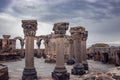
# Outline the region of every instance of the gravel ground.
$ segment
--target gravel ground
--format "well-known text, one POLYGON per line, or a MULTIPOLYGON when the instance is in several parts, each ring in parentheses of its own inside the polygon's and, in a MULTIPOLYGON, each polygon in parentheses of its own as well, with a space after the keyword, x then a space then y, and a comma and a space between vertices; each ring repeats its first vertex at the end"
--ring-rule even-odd
MULTIPOLYGON (((55 65, 55 64, 44 63, 44 59, 35 58, 35 66, 37 71, 38 79, 43 80, 52 80, 51 76, 51 72, 53 72, 55 65)), ((9 66, 8 67, 9 71, 9 75, 10 79, 8 80, 21 80, 22 74, 24 67, 24 59, 21 59, 23 60, 12 62, 6 62, 2 64, 9 66)), ((88 60, 89 68, 89 72, 98 70, 103 72, 107 72, 109 68, 114 68, 115 66, 111 64, 104 64, 100 62, 91 60, 88 60)), ((78 76, 70 75, 70 80, 82 80, 80 76, 78 76)), ((70 73, 73 66, 67 66, 66 64, 66 67, 69 73, 70 73)))

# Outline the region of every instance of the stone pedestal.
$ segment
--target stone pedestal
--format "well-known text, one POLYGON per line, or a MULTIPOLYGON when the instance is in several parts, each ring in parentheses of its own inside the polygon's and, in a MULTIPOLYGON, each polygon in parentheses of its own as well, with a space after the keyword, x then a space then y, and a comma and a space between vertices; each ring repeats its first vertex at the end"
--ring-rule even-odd
POLYGON ((31 69, 24 69, 23 73, 22 80, 37 80, 37 73, 35 68, 31 69))
POLYGON ((85 69, 83 63, 82 65, 84 54, 83 56, 83 51, 82 47, 83 49, 82 40, 83 36, 85 29, 85 28, 78 26, 80 27, 74 27, 70 29, 71 34, 73 41, 74 50, 75 60, 75 64, 71 72, 73 75, 81 75, 85 74, 85 69))
POLYGON ((54 72, 52 72, 52 78, 55 80, 69 80, 70 75, 67 71, 65 67, 63 68, 61 68, 55 67, 54 72))
POLYGON ((23 73, 22 80, 37 80, 37 73, 34 66, 34 38, 36 33, 37 27, 37 21, 35 20, 23 20, 22 22, 22 26, 24 30, 24 33, 26 38, 24 39, 26 39, 25 50, 25 67, 23 73))
POLYGON ((71 72, 73 75, 81 75, 85 74, 85 72, 84 67, 82 63, 76 63, 73 68, 71 72))
POLYGON ((68 28, 69 23, 63 23, 65 22, 61 23, 55 23, 54 26, 53 30, 55 31, 57 43, 56 44, 56 54, 57 52, 56 57, 56 65, 54 71, 52 73, 52 78, 55 80, 69 80, 69 76, 70 78, 69 74, 66 69, 64 65, 64 61, 65 63, 64 58, 64 48, 66 47, 63 46, 64 40, 64 36, 66 32, 66 31, 68 28))

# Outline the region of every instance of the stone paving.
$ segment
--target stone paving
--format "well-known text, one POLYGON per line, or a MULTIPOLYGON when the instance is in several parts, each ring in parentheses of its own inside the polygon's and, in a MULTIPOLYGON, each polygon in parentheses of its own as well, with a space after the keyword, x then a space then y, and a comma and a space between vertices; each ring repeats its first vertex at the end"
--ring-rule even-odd
MULTIPOLYGON (((53 72, 55 65, 55 64, 44 63, 44 59, 35 58, 35 66, 37 71, 38 79, 43 80, 52 80, 51 76, 51 72, 53 72)), ((9 75, 10 79, 8 80, 21 80, 22 74, 24 67, 24 63, 25 65, 24 61, 25 61, 23 58, 22 60, 13 62, 9 62, 1 63, 8 66, 9 71, 9 75)), ((103 63, 91 60, 88 60, 89 68, 89 72, 99 70, 103 72, 107 72, 109 69, 110 68, 114 68, 115 66, 111 64, 103 64, 103 63)), ((78 76, 70 75, 70 80, 82 80, 80 76, 78 76)), ((66 66, 67 69, 70 74, 72 67, 72 66, 66 66)))

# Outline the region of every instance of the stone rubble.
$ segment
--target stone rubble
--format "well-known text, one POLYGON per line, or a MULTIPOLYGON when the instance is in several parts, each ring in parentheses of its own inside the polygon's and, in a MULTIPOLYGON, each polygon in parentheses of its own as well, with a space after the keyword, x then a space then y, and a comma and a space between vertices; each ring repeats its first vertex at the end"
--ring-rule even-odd
POLYGON ((100 71, 96 71, 92 72, 83 76, 83 80, 114 80, 111 76, 107 75, 100 71))
POLYGON ((120 67, 115 67, 117 68, 110 68, 106 74, 112 76, 112 78, 117 79, 115 80, 120 80, 120 67))

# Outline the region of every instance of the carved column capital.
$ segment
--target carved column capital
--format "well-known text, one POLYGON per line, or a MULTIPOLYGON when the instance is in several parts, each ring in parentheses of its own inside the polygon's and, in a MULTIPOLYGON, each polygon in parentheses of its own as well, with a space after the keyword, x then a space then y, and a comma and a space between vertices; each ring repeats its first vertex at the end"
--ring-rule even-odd
POLYGON ((10 35, 3 35, 3 38, 7 40, 10 38, 10 35))
POLYGON ((76 27, 74 27, 70 29, 70 32, 73 39, 82 39, 82 35, 84 34, 85 28, 80 26, 76 27))
POLYGON ((35 20, 22 20, 22 26, 24 30, 22 31, 24 31, 24 35, 27 36, 35 36, 37 28, 37 21, 35 20))
POLYGON ((59 23, 55 23, 53 29, 54 33, 61 37, 62 37, 66 34, 66 30, 68 30, 69 23, 65 22, 57 22, 59 23))

